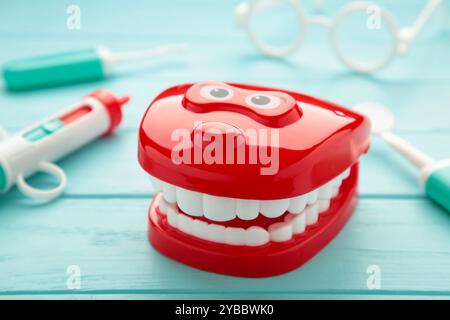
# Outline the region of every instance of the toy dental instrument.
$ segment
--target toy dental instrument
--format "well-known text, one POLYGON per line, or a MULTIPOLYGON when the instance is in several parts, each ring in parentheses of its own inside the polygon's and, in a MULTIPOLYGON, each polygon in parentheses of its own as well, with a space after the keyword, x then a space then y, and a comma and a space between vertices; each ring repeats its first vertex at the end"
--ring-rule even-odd
MULTIPOLYGON (((290 55, 300 48, 310 27, 316 25, 326 28, 330 31, 331 44, 339 60, 349 68, 357 72, 368 73, 378 71, 393 61, 395 57, 408 53, 413 42, 428 21, 442 3, 442 0, 428 0, 421 12, 413 23, 405 27, 400 27, 389 11, 373 2, 361 1, 353 1, 341 8, 334 18, 321 14, 307 15, 299 0, 246 0, 235 7, 235 14, 238 25, 246 31, 250 40, 260 51, 269 56, 280 57, 290 55), (296 31, 295 37, 283 44, 274 44, 263 36, 262 27, 256 27, 254 21, 257 16, 264 16, 264 11, 278 12, 276 6, 286 6, 296 17, 291 29, 296 31), (361 30, 368 28, 373 35, 382 29, 389 33, 389 46, 377 45, 376 55, 363 59, 356 59, 354 54, 367 45, 370 40, 367 40, 360 45, 354 36, 351 40, 353 45, 351 50, 346 50, 342 36, 350 34, 344 28, 345 24, 352 20, 357 13, 361 16, 361 30), (374 26, 370 25, 372 16, 378 19, 374 26), (388 50, 383 50, 384 46, 388 50)), ((276 32, 271 32, 272 38, 280 39, 281 35, 276 32)), ((265 20, 264 25, 272 30, 271 21, 265 20)), ((320 2, 316 1, 316 7, 321 6, 320 2)))
POLYGON ((171 44, 145 50, 115 53, 103 48, 93 48, 59 53, 10 61, 3 66, 3 75, 6 87, 9 91, 19 91, 77 83, 100 80, 111 75, 116 66, 122 63, 158 57, 181 52, 187 49, 187 44, 171 44))
POLYGON ((390 110, 386 107, 372 102, 369 102, 358 105, 353 109, 367 116, 372 121, 372 131, 408 160, 420 170, 420 183, 425 189, 426 194, 433 200, 448 211, 450 211, 450 159, 445 160, 435 161, 430 157, 400 137, 391 132, 394 125, 394 117, 390 110))
POLYGON ((5 130, 0 130, 0 194, 5 193, 15 184, 24 195, 36 199, 50 200, 60 195, 65 189, 67 182, 67 178, 63 170, 52 162, 58 160, 105 134, 110 134, 120 124, 122 117, 121 107, 129 100, 129 96, 117 97, 110 92, 102 89, 89 94, 79 102, 56 114, 36 123, 14 135, 8 137, 5 130), (41 190, 29 185, 25 179, 40 171, 52 175, 59 180, 59 185, 53 189, 45 189, 41 190))

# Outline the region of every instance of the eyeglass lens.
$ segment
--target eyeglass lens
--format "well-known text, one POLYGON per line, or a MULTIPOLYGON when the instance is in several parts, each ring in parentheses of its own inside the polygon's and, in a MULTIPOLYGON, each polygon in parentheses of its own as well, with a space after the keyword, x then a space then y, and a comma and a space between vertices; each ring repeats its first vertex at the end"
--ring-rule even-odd
POLYGON ((335 31, 336 43, 340 50, 343 56, 353 64, 368 68, 375 68, 388 59, 395 43, 395 38, 386 19, 380 14, 375 7, 373 11, 367 10, 357 10, 350 13, 343 18, 337 26, 335 31))
POLYGON ((254 35, 261 44, 268 47, 282 50, 292 45, 297 39, 300 32, 299 17, 293 9, 287 2, 280 1, 269 6, 256 8, 249 22, 254 35))

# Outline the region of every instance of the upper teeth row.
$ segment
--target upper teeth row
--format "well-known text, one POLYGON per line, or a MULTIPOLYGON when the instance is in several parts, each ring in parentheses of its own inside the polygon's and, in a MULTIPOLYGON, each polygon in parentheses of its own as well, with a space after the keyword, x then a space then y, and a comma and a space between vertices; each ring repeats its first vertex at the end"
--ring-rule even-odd
POLYGON ((337 194, 342 181, 349 176, 350 170, 349 168, 335 178, 309 193, 291 198, 272 200, 255 200, 243 199, 215 196, 188 190, 168 183, 151 176, 152 182, 156 192, 162 191, 164 199, 170 203, 177 203, 179 207, 184 213, 195 217, 204 216, 210 220, 221 222, 233 220, 236 216, 243 220, 252 220, 257 218, 259 213, 268 218, 275 218, 281 216, 287 211, 296 214, 301 213, 305 208, 309 204, 315 203, 318 199, 328 200, 337 194))

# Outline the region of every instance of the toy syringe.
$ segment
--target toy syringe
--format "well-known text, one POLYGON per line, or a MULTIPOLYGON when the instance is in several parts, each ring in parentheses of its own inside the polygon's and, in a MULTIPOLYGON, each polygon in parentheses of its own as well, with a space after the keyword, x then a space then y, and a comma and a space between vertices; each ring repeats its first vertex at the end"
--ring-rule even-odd
POLYGON ((169 44, 158 47, 140 51, 117 52, 112 52, 104 48, 91 48, 20 59, 10 61, 4 64, 3 69, 3 76, 6 88, 11 91, 20 91, 86 82, 99 80, 110 76, 115 68, 122 63, 165 56, 187 50, 187 44, 169 44))
POLYGON ((3 141, 0 135, 0 194, 5 193, 15 184, 22 193, 30 198, 50 200, 60 195, 66 187, 67 179, 64 171, 53 163, 101 136, 111 133, 120 123, 122 119, 122 112, 121 107, 130 99, 126 96, 117 97, 107 90, 97 90, 84 98, 79 102, 58 113, 23 130, 14 135, 8 136, 3 132, 3 141), (55 176, 59 181, 59 185, 53 189, 38 189, 26 183, 26 178, 40 171, 55 176))
POLYGON ((371 120, 372 128, 372 133, 377 135, 394 149, 407 159, 420 170, 420 183, 424 188, 426 193, 429 197, 448 211, 450 211, 450 159, 445 160, 435 161, 430 157, 415 147, 405 140, 391 132, 395 122, 394 117, 390 110, 387 107, 374 103, 369 102, 358 105, 354 109, 365 115, 371 120))

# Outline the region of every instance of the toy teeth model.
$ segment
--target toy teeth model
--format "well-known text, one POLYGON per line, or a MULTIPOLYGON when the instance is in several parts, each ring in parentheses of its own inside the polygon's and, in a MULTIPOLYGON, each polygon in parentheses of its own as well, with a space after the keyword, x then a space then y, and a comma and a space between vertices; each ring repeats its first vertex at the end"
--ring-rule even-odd
POLYGON ((203 270, 239 276, 254 277, 272 276, 290 271, 302 265, 333 239, 349 218, 355 207, 358 175, 358 158, 369 149, 370 124, 366 117, 339 106, 299 93, 259 86, 213 82, 202 82, 172 87, 163 92, 152 102, 142 121, 139 136, 139 160, 141 165, 151 176, 157 193, 149 209, 149 240, 156 249, 175 260, 203 270))

